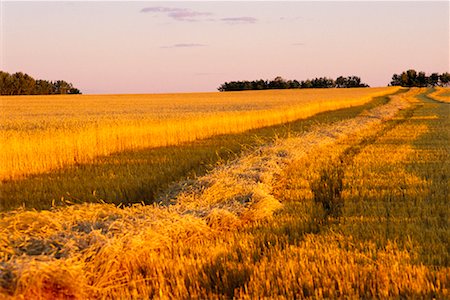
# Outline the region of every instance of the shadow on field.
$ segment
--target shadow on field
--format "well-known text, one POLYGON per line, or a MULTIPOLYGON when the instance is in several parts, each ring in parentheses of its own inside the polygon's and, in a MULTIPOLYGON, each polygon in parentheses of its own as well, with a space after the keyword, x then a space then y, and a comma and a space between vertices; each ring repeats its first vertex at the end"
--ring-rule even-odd
POLYGON ((123 152, 97 158, 92 163, 76 165, 44 174, 30 176, 22 180, 4 181, 0 187, 0 211, 15 209, 22 206, 28 209, 47 209, 54 205, 88 202, 103 202, 119 204, 129 204, 143 202, 149 204, 173 182, 192 178, 204 174, 215 166, 238 156, 244 151, 270 142, 277 138, 285 137, 303 132, 318 124, 327 124, 341 120, 355 117, 363 111, 388 102, 388 97, 378 97, 365 105, 328 112, 321 113, 309 118, 285 124, 247 131, 239 134, 223 135, 188 143, 182 145, 123 152))

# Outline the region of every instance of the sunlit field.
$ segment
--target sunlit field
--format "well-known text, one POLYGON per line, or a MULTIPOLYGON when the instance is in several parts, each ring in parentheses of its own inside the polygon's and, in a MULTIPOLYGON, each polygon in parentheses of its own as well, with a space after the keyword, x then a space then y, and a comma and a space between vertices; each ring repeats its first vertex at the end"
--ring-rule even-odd
POLYGON ((27 175, 41 173, 71 165, 90 162, 96 157, 131 150, 180 144, 220 134, 236 133, 304 118, 324 111, 364 104, 374 97, 394 92, 397 88, 300 90, 220 93, 174 94, 150 95, 58 96, 36 96, 2 97, 1 128, 0 179, 16 179, 27 175))
MULTIPOLYGON (((54 207, 47 210, 18 209, 0 214, 0 298, 37 299, 196 299, 313 298, 427 298, 444 299, 450 297, 450 226, 449 186, 450 160, 448 104, 430 99, 429 94, 433 90, 411 88, 379 100, 363 100, 369 95, 357 94, 360 90, 348 90, 362 109, 349 108, 327 112, 322 117, 303 122, 302 129, 272 138, 209 170, 206 174, 179 181, 167 188, 154 205, 135 204, 131 206, 89 203, 54 207)), ((211 109, 206 105, 192 114, 213 117, 218 104, 214 100, 211 109)), ((270 117, 269 111, 280 112, 289 102, 275 101, 263 110, 270 117)), ((245 113, 249 108, 233 111, 230 106, 226 116, 245 113)), ((258 104, 256 100, 249 107, 255 108, 247 124, 256 117, 258 104)), ((397 91, 397 89, 366 90, 376 94, 397 91)), ((56 124, 68 124, 55 118, 50 125, 59 130, 56 124)), ((119 126, 105 114, 100 117, 119 126)), ((150 122, 129 118, 125 122, 150 122)), ((267 93, 275 96, 277 91, 267 93)), ((331 90, 322 93, 337 93, 331 90)))

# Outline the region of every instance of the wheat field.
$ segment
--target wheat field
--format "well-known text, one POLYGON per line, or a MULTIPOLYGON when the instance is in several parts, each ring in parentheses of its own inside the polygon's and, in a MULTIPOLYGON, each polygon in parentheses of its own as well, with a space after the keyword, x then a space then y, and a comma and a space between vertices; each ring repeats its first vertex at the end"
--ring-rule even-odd
POLYGON ((123 208, 110 204, 84 204, 39 211, 21 209, 2 213, 0 220, 0 297, 8 299, 238 299, 273 298, 282 299, 305 298, 431 298, 442 299, 450 297, 449 208, 449 183, 448 104, 428 99, 426 89, 412 89, 391 97, 389 102, 362 112, 358 116, 324 125, 320 124, 301 134, 279 139, 253 150, 193 181, 180 182, 155 205, 136 205, 123 208))
POLYGON ((220 134, 227 134, 241 132, 251 129, 283 123, 310 116, 324 111, 360 105, 375 97, 395 92, 399 88, 388 88, 321 90, 252 91, 248 92, 218 93, 169 94, 153 95, 45 96, 1 97, 1 127, 0 180, 7 180, 21 178, 28 175, 42 173, 72 165, 90 162, 96 157, 131 150, 179 144, 220 134))

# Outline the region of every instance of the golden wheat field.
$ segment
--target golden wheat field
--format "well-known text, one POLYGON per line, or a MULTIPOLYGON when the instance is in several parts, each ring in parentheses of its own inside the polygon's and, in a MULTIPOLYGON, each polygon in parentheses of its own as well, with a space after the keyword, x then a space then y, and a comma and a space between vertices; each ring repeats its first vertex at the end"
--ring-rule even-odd
POLYGON ((320 112, 362 104, 374 97, 394 92, 398 87, 385 88, 325 90, 302 90, 250 92, 174 94, 149 95, 45 96, 1 97, 2 108, 0 144, 2 148, 0 155, 1 164, 0 179, 13 179, 44 172, 70 165, 90 162, 96 157, 122 151, 179 144, 220 134, 229 134, 305 118, 320 112))
POLYGON ((136 204, 126 207, 103 203, 56 206, 48 210, 19 209, 0 213, 0 298, 9 299, 231 299, 411 298, 444 299, 450 297, 450 223, 449 189, 450 183, 449 104, 435 100, 431 90, 414 88, 401 90, 393 88, 255 92, 177 95, 56 97, 53 102, 41 97, 4 98, 5 118, 2 140, 3 154, 2 178, 15 178, 89 160, 95 157, 131 148, 152 147, 267 126, 309 116, 324 111, 341 109, 340 118, 328 123, 317 123, 303 132, 272 140, 235 158, 194 179, 174 183, 153 205, 136 204), (352 118, 344 118, 352 106, 363 105, 377 96, 389 94, 386 101, 364 110, 352 118))

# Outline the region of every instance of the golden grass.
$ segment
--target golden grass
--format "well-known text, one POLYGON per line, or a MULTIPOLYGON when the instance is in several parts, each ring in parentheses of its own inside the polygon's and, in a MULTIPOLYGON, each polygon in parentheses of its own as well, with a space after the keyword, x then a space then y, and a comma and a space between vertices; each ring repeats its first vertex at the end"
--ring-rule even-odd
POLYGON ((428 97, 432 98, 434 100, 447 103, 450 103, 450 88, 436 87, 435 87, 433 92, 428 94, 428 97))
POLYGON ((38 212, 21 210, 1 214, 0 224, 0 297, 30 299, 142 299, 193 298, 210 299, 239 298, 388 298, 445 298, 449 296, 450 272, 439 234, 448 232, 448 207, 443 188, 449 182, 441 176, 448 167, 448 146, 436 142, 436 136, 425 137, 428 133, 443 134, 446 120, 432 109, 411 118, 412 97, 422 91, 413 89, 409 94, 394 97, 389 104, 369 111, 356 118, 313 130, 301 136, 280 140, 220 168, 190 184, 182 184, 173 195, 160 201, 173 204, 169 206, 148 206, 138 205, 121 209, 109 204, 85 204, 38 212), (323 210, 313 200, 312 183, 318 179, 325 165, 344 168, 342 196, 346 201, 340 220, 323 218, 323 210), (431 264, 427 257, 442 253, 442 262, 431 264), (419 233, 424 225, 431 226, 424 234, 419 233), (431 241, 436 248, 422 249, 431 241), (408 225, 411 221, 417 227, 412 231, 408 225), (442 170, 435 170, 436 164, 444 166, 442 170), (431 115, 430 111, 439 118, 424 118, 431 115), (404 113, 395 117, 399 110, 404 113))
POLYGON ((16 179, 27 175, 40 173, 70 165, 89 162, 96 157, 122 151, 179 144, 220 134, 236 133, 256 128, 273 125, 308 117, 320 112, 364 104, 374 97, 395 92, 397 87, 386 88, 261 91, 221 93, 165 94, 155 95, 41 96, 1 97, 1 126, 0 179, 16 179))

